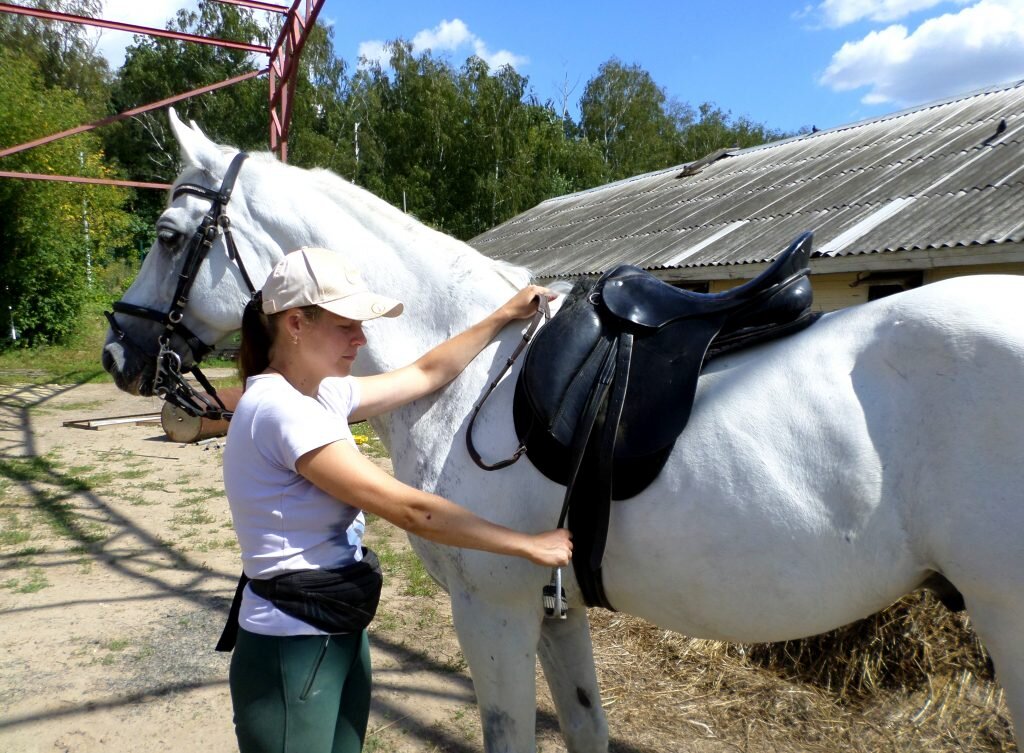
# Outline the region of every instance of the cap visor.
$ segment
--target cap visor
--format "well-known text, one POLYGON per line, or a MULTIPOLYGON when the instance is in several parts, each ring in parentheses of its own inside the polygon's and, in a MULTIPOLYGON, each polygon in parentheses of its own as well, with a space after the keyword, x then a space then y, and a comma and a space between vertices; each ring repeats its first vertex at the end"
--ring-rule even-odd
POLYGON ((395 317, 402 313, 404 307, 402 303, 397 300, 366 291, 354 294, 330 301, 316 304, 320 307, 342 317, 358 321, 364 321, 384 317, 395 317))

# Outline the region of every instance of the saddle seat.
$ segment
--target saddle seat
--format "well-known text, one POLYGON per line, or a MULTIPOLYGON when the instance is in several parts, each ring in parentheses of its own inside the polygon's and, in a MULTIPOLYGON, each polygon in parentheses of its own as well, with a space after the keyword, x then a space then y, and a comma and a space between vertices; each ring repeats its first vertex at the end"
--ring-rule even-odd
POLYGON ((574 533, 574 568, 588 604, 608 605, 600 585, 600 570, 611 500, 624 500, 641 492, 656 478, 690 417, 700 372, 708 358, 804 328, 813 320, 810 310, 812 295, 807 271, 813 236, 807 232, 795 240, 760 276, 731 290, 715 294, 701 294, 675 288, 638 268, 624 264, 608 272, 591 286, 577 283, 556 316, 539 331, 528 349, 516 387, 514 406, 515 429, 532 463, 547 477, 567 487, 563 513, 574 533))

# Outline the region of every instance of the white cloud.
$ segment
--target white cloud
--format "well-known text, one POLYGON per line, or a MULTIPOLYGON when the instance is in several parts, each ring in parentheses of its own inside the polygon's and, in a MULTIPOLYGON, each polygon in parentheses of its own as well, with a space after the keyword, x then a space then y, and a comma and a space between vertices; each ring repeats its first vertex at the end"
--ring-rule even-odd
POLYGON ((461 19, 457 18, 451 21, 444 20, 433 29, 419 31, 412 39, 412 44, 414 51, 422 51, 428 49, 436 51, 446 50, 453 51, 466 44, 475 41, 475 37, 461 19))
POLYGON ((375 62, 380 64, 382 67, 387 65, 389 60, 389 56, 383 41, 377 40, 371 40, 360 43, 358 49, 358 58, 360 61, 365 60, 371 63, 375 62))
POLYGON ((891 25, 879 31, 873 31, 858 41, 845 43, 834 56, 819 82, 839 92, 870 87, 862 101, 866 104, 892 103, 901 106, 909 106, 993 84, 1024 78, 1024 0, 981 0, 968 8, 926 20, 911 32, 904 25, 891 25))
MULTIPOLYGON (((430 50, 435 53, 462 53, 467 56, 474 54, 484 60, 493 71, 507 64, 516 69, 528 63, 528 58, 503 49, 492 53, 485 42, 472 32, 461 19, 456 18, 452 20, 444 20, 434 28, 421 30, 414 35, 410 41, 414 53, 418 54, 430 50)), ((370 40, 360 43, 358 50, 359 57, 386 67, 389 61, 384 42, 379 40, 370 40)))
MULTIPOLYGON (((161 29, 165 28, 168 20, 174 17, 179 9, 197 10, 197 0, 147 0, 143 3, 136 0, 104 0, 101 17, 108 20, 161 29)), ((134 42, 132 33, 98 28, 93 32, 98 40, 97 52, 107 59, 112 69, 120 68, 124 61, 126 48, 134 42)))
POLYGON ((825 25, 834 28, 865 20, 880 22, 889 22, 898 20, 916 12, 928 9, 951 1, 961 5, 971 0, 822 0, 817 9, 825 25))

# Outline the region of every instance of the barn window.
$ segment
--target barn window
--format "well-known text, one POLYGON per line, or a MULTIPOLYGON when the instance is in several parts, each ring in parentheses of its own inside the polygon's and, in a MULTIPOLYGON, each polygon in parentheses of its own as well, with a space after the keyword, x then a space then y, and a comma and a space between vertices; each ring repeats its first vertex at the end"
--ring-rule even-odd
POLYGON ((673 286, 679 288, 692 292, 699 293, 706 293, 710 292, 710 283, 705 281, 706 282, 672 282, 673 286))
POLYGON ((872 301, 880 299, 896 293, 902 292, 906 289, 902 285, 896 284, 880 284, 868 286, 868 301, 872 301))
POLYGON ((923 273, 919 271, 880 271, 858 274, 856 280, 849 286, 853 287, 868 286, 867 297, 868 301, 874 301, 890 295, 921 286, 923 282, 923 273))

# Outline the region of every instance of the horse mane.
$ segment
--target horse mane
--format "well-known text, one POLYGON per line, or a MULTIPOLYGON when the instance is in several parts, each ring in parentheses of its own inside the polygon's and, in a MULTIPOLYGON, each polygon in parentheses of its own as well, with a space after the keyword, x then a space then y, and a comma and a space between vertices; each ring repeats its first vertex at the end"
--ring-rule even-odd
MULTIPOLYGON (((468 244, 421 221, 413 215, 403 212, 390 203, 351 181, 325 168, 303 168, 281 162, 272 152, 251 152, 248 160, 272 171, 290 172, 294 176, 296 170, 302 172, 302 182, 328 201, 358 209, 358 218, 371 231, 383 236, 399 228, 410 234, 423 234, 433 244, 449 252, 467 267, 494 273, 516 288, 521 288, 533 279, 532 272, 527 268, 487 257, 468 244)), ((215 183, 223 176, 212 174, 208 168, 188 164, 179 175, 174 185, 203 181, 215 183)), ((227 156, 238 152, 235 148, 221 145, 218 149, 227 156)))
MULTIPOLYGON (((351 181, 325 168, 312 168, 305 171, 315 187, 326 197, 334 198, 343 204, 357 204, 365 213, 360 217, 372 217, 378 227, 402 227, 414 232, 422 232, 430 235, 432 240, 463 259, 473 259, 484 268, 491 270, 517 287, 525 286, 532 278, 532 274, 528 268, 487 257, 467 243, 445 233, 400 210, 390 203, 351 181)), ((261 161, 279 162, 271 154, 261 155, 261 161)))

